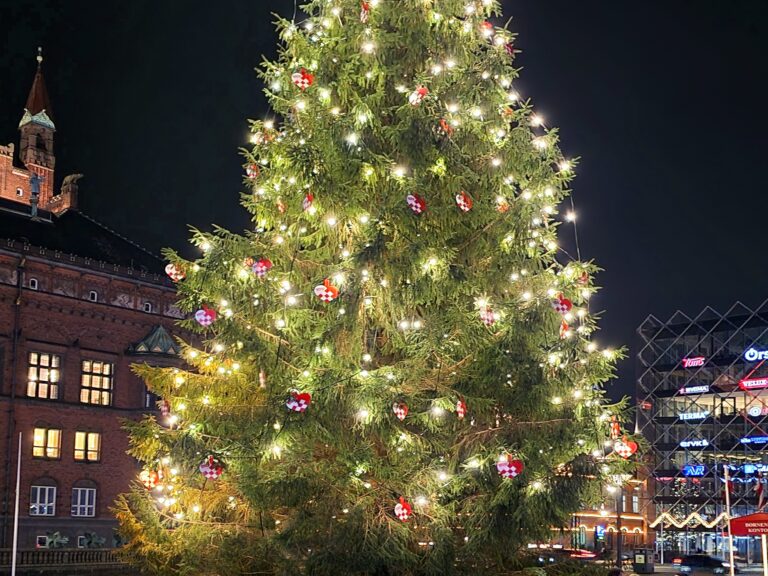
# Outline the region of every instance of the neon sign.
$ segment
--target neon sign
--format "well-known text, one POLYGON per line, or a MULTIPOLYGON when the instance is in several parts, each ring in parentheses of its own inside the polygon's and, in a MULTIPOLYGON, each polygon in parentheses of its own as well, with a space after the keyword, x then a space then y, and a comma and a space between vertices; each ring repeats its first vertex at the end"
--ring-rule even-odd
POLYGON ((744 358, 748 361, 768 360, 768 350, 758 350, 754 348, 750 348, 744 354, 744 358))
POLYGON ((687 465, 683 467, 682 471, 684 476, 691 477, 700 477, 706 475, 707 469, 705 465, 698 465, 687 465))
POLYGON ((739 441, 743 444, 768 444, 768 436, 749 436, 747 437, 742 437, 739 441))
POLYGON ((690 368, 703 366, 707 358, 699 356, 701 357, 697 357, 685 358, 681 361, 684 368, 690 368))
POLYGON ((768 386, 768 377, 763 377, 761 378, 743 379, 739 381, 739 387, 743 390, 747 390, 767 388, 768 386))
POLYGON ((681 394, 694 394, 705 393, 709 392, 709 385, 699 385, 697 386, 690 386, 681 388, 680 391, 681 394))
POLYGON ((747 414, 752 417, 759 417, 763 416, 768 415, 768 406, 764 405, 753 405, 747 410, 747 414))
MULTIPOLYGON (((701 448, 709 446, 708 440, 704 439, 697 439, 695 440, 691 440, 681 441, 678 445, 682 448, 686 448, 701 447, 701 448)), ((768 436, 767 438, 766 442, 768 442, 768 436)))
POLYGON ((702 412, 679 413, 677 417, 681 420, 697 420, 706 419, 710 414, 709 410, 702 412))

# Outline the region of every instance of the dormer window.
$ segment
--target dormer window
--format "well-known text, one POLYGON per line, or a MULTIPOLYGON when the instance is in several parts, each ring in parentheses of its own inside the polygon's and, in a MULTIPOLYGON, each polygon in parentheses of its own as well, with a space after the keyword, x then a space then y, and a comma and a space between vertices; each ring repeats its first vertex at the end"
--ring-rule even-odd
POLYGON ((99 299, 99 295, 97 291, 93 290, 92 289, 89 293, 88 297, 89 301, 94 302, 98 302, 99 299))
POLYGON ((35 278, 29 278, 28 283, 28 285, 29 289, 34 290, 38 290, 39 284, 38 285, 38 280, 35 278))
POLYGON ((147 313, 152 313, 153 311, 153 306, 151 302, 145 302, 143 305, 143 311, 147 313))
POLYGON ((16 189, 16 196, 18 197, 22 197, 24 196, 24 192, 22 188, 20 188, 20 187, 16 189))

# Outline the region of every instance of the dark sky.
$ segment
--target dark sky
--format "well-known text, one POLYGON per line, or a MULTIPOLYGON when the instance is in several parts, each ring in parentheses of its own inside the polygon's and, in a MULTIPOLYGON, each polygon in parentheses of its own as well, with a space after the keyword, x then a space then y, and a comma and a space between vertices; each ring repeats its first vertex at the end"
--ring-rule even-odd
MULTIPOLYGON (((517 88, 532 100, 549 125, 560 126, 566 155, 582 157, 574 187, 583 258, 593 258, 606 270, 598 279, 604 290, 593 302, 604 313, 599 343, 635 349, 634 329, 650 313, 666 318, 678 308, 692 315, 707 304, 722 310, 738 299, 754 306, 768 295, 768 275, 763 268, 765 174, 768 163, 768 99, 765 61, 768 56, 768 4, 763 0, 647 0, 640 2, 598 0, 513 0, 503 2, 522 53, 516 62, 524 68, 517 88)), ((35 46, 44 45, 46 76, 58 130, 56 141, 58 175, 82 171, 81 202, 84 211, 151 249, 185 246, 187 224, 207 228, 212 222, 239 230, 248 222, 238 203, 242 170, 237 148, 247 141, 246 118, 263 116, 265 106, 253 68, 275 49, 270 12, 291 16, 293 0, 231 0, 223 3, 134 0, 118 3, 83 0, 0 0, 0 143, 17 142, 16 128, 34 71, 35 46)), ((632 392, 633 359, 624 360, 613 395, 632 392)))

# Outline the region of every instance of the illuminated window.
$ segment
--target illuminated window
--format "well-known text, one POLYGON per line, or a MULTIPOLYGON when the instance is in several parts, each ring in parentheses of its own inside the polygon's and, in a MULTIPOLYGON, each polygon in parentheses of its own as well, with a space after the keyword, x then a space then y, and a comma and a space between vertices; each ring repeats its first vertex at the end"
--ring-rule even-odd
POLYGON ((56 459, 60 458, 61 438, 61 430, 49 428, 35 428, 33 440, 33 456, 37 458, 56 459))
POLYGON ((36 352, 30 352, 28 363, 28 382, 27 395, 31 397, 56 400, 59 395, 60 367, 61 359, 59 355, 36 352))
POLYGON ((108 406, 112 404, 113 386, 113 378, 114 364, 100 361, 84 360, 82 363, 81 386, 80 400, 82 403, 108 406))
POLYGON ((55 516, 56 486, 44 486, 32 485, 31 487, 29 515, 34 516, 55 516))
POLYGON ((101 434, 96 432, 86 432, 76 431, 75 437, 74 459, 78 461, 96 462, 100 460, 101 434))
POLYGON ((80 488, 76 487, 72 489, 71 516, 76 517, 95 517, 96 488, 80 488))

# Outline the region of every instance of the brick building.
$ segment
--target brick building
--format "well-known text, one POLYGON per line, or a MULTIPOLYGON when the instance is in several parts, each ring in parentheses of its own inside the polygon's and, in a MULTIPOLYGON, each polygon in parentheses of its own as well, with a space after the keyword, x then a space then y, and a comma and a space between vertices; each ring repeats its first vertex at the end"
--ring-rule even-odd
POLYGON ((161 259, 77 210, 78 175, 66 177, 55 194, 54 124, 41 67, 41 56, 19 128, 21 135, 17 154, 15 145, 0 146, 0 455, 3 472, 0 476, 0 548, 11 547, 18 436, 22 436, 22 466, 20 500, 20 549, 46 545, 55 531, 69 539, 67 546, 89 546, 103 539, 106 547, 112 546, 115 522, 108 508, 136 475, 136 463, 125 453, 129 442, 121 429, 121 419, 137 418, 158 405, 131 371, 133 362, 170 365, 178 363, 175 320, 179 317, 173 287, 165 276, 161 259))

